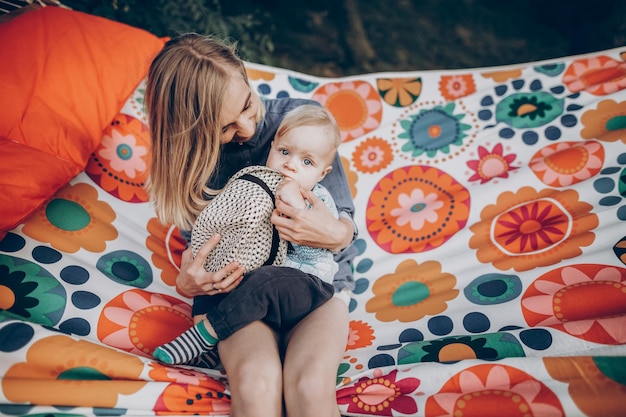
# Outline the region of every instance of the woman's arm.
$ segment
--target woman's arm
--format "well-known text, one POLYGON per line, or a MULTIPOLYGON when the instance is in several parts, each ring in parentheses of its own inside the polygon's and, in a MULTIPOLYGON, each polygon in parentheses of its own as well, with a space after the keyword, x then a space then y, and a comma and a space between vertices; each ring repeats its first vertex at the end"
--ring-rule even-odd
POLYGON ((311 191, 303 191, 303 197, 310 202, 311 207, 307 209, 295 208, 276 198, 276 209, 272 215, 271 221, 276 227, 282 239, 301 245, 328 249, 334 252, 338 252, 346 247, 352 242, 354 235, 353 223, 347 218, 335 218, 326 206, 324 202, 311 191))
POLYGON ((245 273, 245 268, 240 266, 235 262, 231 263, 219 271, 215 272, 209 272, 204 269, 204 264, 205 260, 211 251, 215 248, 221 237, 218 235, 213 235, 199 250, 194 260, 191 248, 186 249, 182 255, 180 271, 176 281, 176 285, 180 292, 189 297, 199 295, 212 295, 221 292, 229 292, 236 288, 245 273))

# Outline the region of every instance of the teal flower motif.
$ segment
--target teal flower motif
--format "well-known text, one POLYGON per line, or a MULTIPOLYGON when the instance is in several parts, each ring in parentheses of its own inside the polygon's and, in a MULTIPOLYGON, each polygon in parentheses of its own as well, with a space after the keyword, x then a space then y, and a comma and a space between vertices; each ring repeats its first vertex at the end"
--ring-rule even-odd
POLYGON ((5 255, 0 255, 0 304, 0 321, 6 318, 17 318, 44 325, 52 326, 58 323, 65 309, 66 303, 66 292, 62 285, 47 271, 36 264, 26 260, 5 255))
POLYGON ((497 273, 489 273, 478 277, 465 287, 464 292, 467 299, 471 302, 478 305, 491 305, 504 303, 512 300, 518 297, 521 293, 523 287, 520 278, 514 275, 509 275, 497 273))
POLYGON ((409 117, 400 121, 400 127, 404 130, 397 137, 406 141, 401 148, 402 152, 410 153, 413 158, 424 154, 430 158, 435 157, 438 153, 451 154, 451 146, 463 146, 463 138, 467 137, 467 132, 472 126, 461 122, 467 115, 462 113, 454 115, 455 105, 454 101, 442 106, 439 105, 429 109, 423 109, 416 114, 407 116, 409 117))
POLYGON ((545 74, 551 77, 555 77, 559 75, 564 71, 566 67, 564 63, 554 63, 550 64, 547 64, 534 67, 534 70, 539 73, 545 74))
POLYGON ((312 81, 294 77, 292 76, 288 76, 288 80, 291 87, 295 90, 299 92, 305 93, 309 93, 319 86, 319 83, 312 81))
POLYGON ((449 363, 467 359, 496 360, 507 357, 524 357, 525 353, 518 340, 512 335, 506 332, 497 332, 474 336, 456 336, 426 341, 412 342, 402 347, 398 352, 398 364, 405 364, 425 362, 436 362, 449 363))
POLYGON ((564 99, 559 99, 548 93, 539 90, 539 92, 523 93, 519 93, 511 95, 503 99, 496 107, 496 121, 505 123, 514 128, 534 128, 542 126, 551 122, 563 113, 564 105, 564 99))
MULTIPOLYGON (((525 144, 533 146, 542 138, 552 141, 556 141, 562 137, 564 128, 571 128, 577 125, 579 121, 575 113, 584 107, 576 102, 580 95, 579 93, 569 94, 563 85, 559 84, 553 85, 557 80, 547 80, 548 85, 544 85, 541 79, 528 80, 524 79, 517 79, 508 84, 497 85, 491 93, 485 95, 480 101, 481 108, 477 114, 478 119, 488 123, 485 128, 498 128, 497 135, 503 139, 511 139, 519 136, 525 144)), ((541 67, 535 68, 538 73, 544 73, 553 77, 562 70, 558 65, 553 68, 541 67)))
POLYGON ((152 283, 153 279, 152 272, 149 263, 139 255, 131 251, 119 250, 103 255, 97 262, 96 267, 108 277, 112 280, 121 284, 139 288, 146 288, 152 283))

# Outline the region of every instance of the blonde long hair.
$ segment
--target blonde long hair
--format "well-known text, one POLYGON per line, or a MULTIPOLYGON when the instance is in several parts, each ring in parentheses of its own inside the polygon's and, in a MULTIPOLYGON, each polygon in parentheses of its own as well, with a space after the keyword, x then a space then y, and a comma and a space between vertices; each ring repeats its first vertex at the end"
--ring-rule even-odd
POLYGON ((234 70, 240 72, 247 84, 248 80, 243 61, 237 56, 235 46, 196 33, 187 33, 170 40, 152 62, 149 70, 146 93, 146 99, 151 137, 152 157, 147 189, 154 204, 157 216, 162 223, 171 224, 188 231, 197 216, 207 204, 206 197, 216 193, 206 185, 217 166, 219 157, 221 130, 219 122, 229 80, 234 70))

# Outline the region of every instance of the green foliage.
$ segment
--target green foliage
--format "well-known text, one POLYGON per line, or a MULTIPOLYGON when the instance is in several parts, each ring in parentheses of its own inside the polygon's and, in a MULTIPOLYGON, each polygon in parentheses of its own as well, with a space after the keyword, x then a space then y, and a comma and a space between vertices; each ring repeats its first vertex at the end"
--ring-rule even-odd
POLYGON ((173 36, 180 33, 195 32, 214 36, 218 38, 237 42, 239 53, 243 59, 272 66, 272 56, 274 49, 271 32, 273 27, 270 16, 256 9, 240 10, 232 14, 225 14, 220 0, 64 0, 62 3, 73 9, 104 17, 147 30, 158 36, 173 36))

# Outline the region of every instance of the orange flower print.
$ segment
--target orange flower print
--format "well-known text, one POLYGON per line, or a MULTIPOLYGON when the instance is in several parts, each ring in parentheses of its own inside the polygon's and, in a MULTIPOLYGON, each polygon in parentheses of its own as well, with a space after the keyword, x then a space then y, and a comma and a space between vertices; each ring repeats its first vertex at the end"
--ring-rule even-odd
POLYGON ((230 395, 226 394, 222 385, 216 382, 213 386, 199 386, 188 384, 173 383, 168 385, 158 399, 154 407, 157 415, 219 415, 226 416, 230 414, 230 395))
POLYGON ((544 384, 527 373, 509 366, 488 364, 469 367, 453 377, 444 384, 440 391, 427 399, 425 406, 425 415, 442 417, 477 416, 485 415, 485 410, 491 410, 495 415, 511 417, 543 416, 560 417, 565 415, 558 396, 544 384))
POLYGON ((148 126, 136 118, 122 114, 118 114, 109 126, 105 129, 102 141, 92 154, 85 169, 90 178, 106 191, 112 195, 124 201, 136 203, 145 202, 149 199, 144 186, 148 176, 150 157, 150 136, 148 126))
POLYGON ((477 257, 481 262, 490 263, 500 270, 514 269, 519 272, 529 270, 538 267, 552 265, 566 259, 576 257, 582 253, 581 247, 592 245, 596 235, 590 231, 598 227, 598 217, 591 212, 592 205, 578 200, 578 193, 573 190, 558 191, 547 189, 538 192, 530 187, 523 187, 515 193, 506 191, 498 197, 496 204, 486 206, 481 213, 481 221, 469 227, 473 234, 469 242, 470 247, 477 250, 477 257))
POLYGON ((444 98, 449 101, 453 101, 460 98, 473 94, 476 90, 476 86, 472 74, 459 74, 455 75, 443 75, 439 82, 439 90, 444 98))
POLYGON ((437 168, 425 166, 415 165, 397 169, 382 178, 371 193, 367 206, 366 217, 367 228, 374 241, 383 249, 390 253, 413 253, 426 251, 439 247, 465 226, 469 213, 470 196, 468 191, 452 177, 437 168))
POLYGON ((221 382, 205 373, 186 367, 167 366, 151 361, 149 376, 152 380, 160 382, 172 382, 164 389, 153 409, 160 415, 183 414, 187 413, 199 415, 215 414, 228 415, 230 411, 230 397, 225 391, 225 385, 221 382))
POLYGON ((172 286, 176 286, 176 279, 179 273, 182 254, 186 246, 186 241, 180 234, 179 230, 173 226, 165 226, 160 223, 157 218, 152 218, 148 221, 147 228, 150 234, 146 241, 146 246, 152 253, 151 260, 155 267, 161 269, 161 278, 165 284, 172 286))
POLYGON ((577 60, 571 63, 563 75, 563 82, 570 91, 574 93, 584 91, 596 95, 606 95, 611 94, 626 88, 626 63, 618 61, 603 55, 599 56, 577 60))
POLYGON ((212 387, 217 386, 223 389, 223 385, 215 380, 204 372, 194 370, 193 368, 181 367, 174 365, 170 366, 155 362, 151 362, 148 364, 150 368, 149 377, 154 381, 158 381, 173 382, 179 384, 186 384, 200 386, 212 387))
POLYGON ((510 79, 516 79, 522 77, 522 69, 514 69, 510 70, 506 70, 487 72, 481 74, 484 78, 491 79, 498 83, 503 83, 510 79))
POLYGON ((356 80, 326 84, 317 89, 311 99, 318 101, 332 113, 341 131, 342 142, 347 142, 360 137, 378 128, 382 119, 382 108, 381 99, 378 93, 368 82, 356 80))
POLYGON ((124 353, 83 340, 78 341, 63 335, 46 337, 32 344, 28 350, 25 362, 16 363, 7 370, 3 378, 2 390, 7 399, 14 403, 47 404, 55 404, 78 407, 94 407, 111 408, 116 407, 119 397, 136 393, 144 387, 147 381, 139 380, 145 365, 137 356, 124 353))
POLYGON ((128 352, 144 356, 151 356, 153 351, 157 346, 170 341, 193 325, 190 305, 166 294, 158 294, 136 289, 124 292, 111 300, 103 307, 98 321, 97 334, 99 340, 106 344, 128 352))
POLYGON ((370 137, 360 143, 355 149, 352 155, 352 159, 357 170, 360 172, 369 174, 379 172, 388 166, 393 161, 393 154, 390 142, 379 137, 370 137))
POLYGON ((376 80, 377 85, 380 95, 387 104, 397 107, 405 107, 414 103, 422 92, 422 80, 420 76, 416 78, 380 78, 376 80))
POLYGON ((550 186, 561 187, 569 186, 583 181, 597 175, 603 167, 604 159, 604 149, 601 144, 595 141, 589 141, 585 142, 559 142, 545 147, 540 150, 534 155, 529 164, 530 168, 541 181, 550 186))
POLYGON ((592 417, 618 416, 624 414, 624 397, 625 393, 624 382, 624 356, 619 356, 582 356, 578 357, 545 357, 543 361, 546 369, 553 378, 568 385, 568 393, 576 405, 582 411, 581 415, 592 417), (602 395, 589 395, 593 392, 602 392, 602 395))
POLYGON ((254 80, 256 81, 260 80, 267 81, 271 81, 275 78, 276 74, 275 73, 258 69, 247 67, 246 69, 247 75, 250 80, 254 80))
POLYGON ((581 118, 581 123, 585 126, 581 131, 581 137, 585 139, 596 139, 605 142, 613 142, 620 141, 626 144, 626 101, 618 102, 611 100, 605 100, 600 102, 595 110, 586 111, 581 118))
POLYGON ((98 191, 92 186, 85 183, 77 183, 63 188, 46 204, 37 210, 24 224, 22 232, 34 239, 46 243, 50 243, 52 247, 62 252, 75 253, 81 248, 91 252, 103 252, 108 242, 117 239, 118 231, 112 223, 116 217, 114 210, 106 202, 98 200, 98 191))
POLYGON ((615 266, 588 264, 575 264, 547 272, 535 280, 522 296, 522 311, 528 324, 533 327, 549 326, 575 337, 597 343, 613 345, 626 343, 626 273, 626 269, 615 266))
POLYGON ((400 263, 394 273, 384 275, 376 280, 372 288, 374 295, 366 304, 366 311, 375 314, 378 321, 389 322, 397 320, 401 322, 411 322, 416 321, 428 315, 433 316, 441 313, 447 309, 447 302, 457 297, 459 290, 453 289, 457 281, 454 275, 442 272, 441 265, 438 261, 427 261, 420 264, 411 258, 400 263))
POLYGON ((374 339, 375 339, 374 334, 373 328, 368 324, 360 320, 352 320, 349 325, 350 328, 346 350, 353 350, 369 346, 371 346, 374 339))

